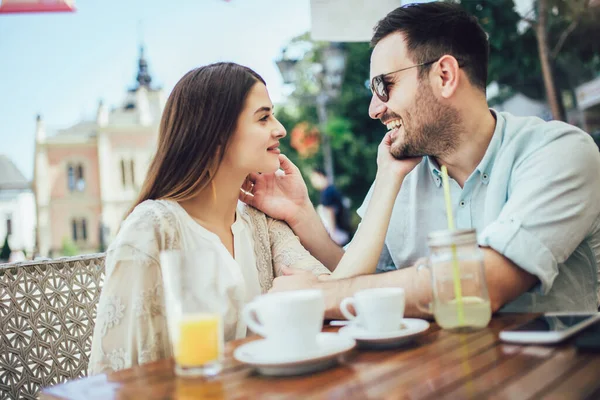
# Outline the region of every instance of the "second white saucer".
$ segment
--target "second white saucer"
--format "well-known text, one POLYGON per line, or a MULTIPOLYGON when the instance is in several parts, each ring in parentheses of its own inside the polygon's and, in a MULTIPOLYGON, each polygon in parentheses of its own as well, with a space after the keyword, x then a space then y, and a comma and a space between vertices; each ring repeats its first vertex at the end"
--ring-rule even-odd
POLYGON ((355 339, 359 344, 394 345, 402 345, 414 339, 429 329, 430 324, 426 320, 407 318, 402 320, 402 329, 386 332, 375 332, 369 331, 355 324, 350 324, 340 329, 338 334, 355 339))
POLYGON ((321 333, 317 335, 317 342, 318 348, 316 351, 292 356, 282 356, 273 349, 266 339, 253 341, 240 346, 234 352, 234 358, 239 361, 252 366, 256 368, 260 374, 271 376, 288 376, 305 374, 322 370, 327 368, 338 362, 340 357, 352 350, 356 345, 355 340, 350 337, 340 335, 336 333, 321 333))

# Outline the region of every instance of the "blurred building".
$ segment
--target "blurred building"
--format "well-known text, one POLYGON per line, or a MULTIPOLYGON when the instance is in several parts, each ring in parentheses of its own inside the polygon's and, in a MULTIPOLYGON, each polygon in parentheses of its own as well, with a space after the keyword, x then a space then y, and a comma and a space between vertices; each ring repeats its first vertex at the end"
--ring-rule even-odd
POLYGON ((547 121, 553 118, 547 103, 532 99, 519 92, 516 92, 510 89, 506 92, 506 87, 502 88, 495 80, 486 87, 486 97, 492 108, 498 111, 505 111, 517 116, 537 116, 547 121))
POLYGON ((10 159, 4 155, 0 155, 0 248, 1 248, 7 235, 10 247, 13 252, 18 251, 23 251, 30 257, 34 251, 35 239, 35 228, 36 212, 34 198, 30 183, 25 178, 10 159))
MULTIPOLYGON (((369 42, 373 32, 373 28, 378 21, 389 12, 402 5, 409 2, 408 0, 310 0, 311 12, 311 36, 313 40, 321 40, 337 42, 369 42)), ((423 2, 424 0, 413 0, 412 2, 423 2)))
POLYGON ((165 100, 163 90, 152 87, 152 81, 142 46, 135 86, 126 92, 122 106, 110 110, 100 101, 95 120, 80 122, 69 128, 59 131, 55 136, 47 137, 42 118, 37 118, 34 176, 34 187, 37 210, 37 245, 41 255, 53 257, 68 252, 63 250, 68 246, 73 252, 73 243, 78 253, 103 251, 118 230, 120 224, 139 191, 155 149, 160 119, 165 100))
POLYGON ((530 98, 521 93, 516 93, 502 102, 493 106, 494 109, 498 111, 505 111, 517 116, 536 116, 546 120, 552 120, 552 115, 548 106, 545 102, 538 101, 530 98))
POLYGON ((582 116, 584 130, 590 133, 600 133, 600 75, 592 81, 587 82, 576 88, 577 104, 578 108, 581 112, 582 116))

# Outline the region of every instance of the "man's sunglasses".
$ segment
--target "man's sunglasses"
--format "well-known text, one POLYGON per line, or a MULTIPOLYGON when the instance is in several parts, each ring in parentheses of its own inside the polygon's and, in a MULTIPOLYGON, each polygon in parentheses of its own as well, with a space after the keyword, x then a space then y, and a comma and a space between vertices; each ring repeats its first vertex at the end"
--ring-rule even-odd
POLYGON ((406 70, 418 67, 433 64, 439 60, 435 60, 407 67, 394 71, 387 73, 381 74, 374 77, 371 81, 370 88, 372 93, 376 94, 379 99, 384 103, 389 100, 388 83, 385 82, 385 77, 390 75, 396 73, 406 70))

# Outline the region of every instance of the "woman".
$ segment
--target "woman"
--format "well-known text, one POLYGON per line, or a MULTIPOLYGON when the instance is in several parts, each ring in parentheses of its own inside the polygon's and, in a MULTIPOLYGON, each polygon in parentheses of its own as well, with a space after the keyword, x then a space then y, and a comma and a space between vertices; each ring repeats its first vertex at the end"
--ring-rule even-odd
MULTIPOLYGON (((242 278, 225 284, 235 287, 233 292, 247 302, 270 289, 274 276, 281 275, 282 267, 294 267, 311 271, 317 275, 329 274, 328 270, 304 249, 289 227, 238 201, 240 190, 247 176, 254 172, 275 172, 285 158, 279 151, 279 140, 286 135, 285 129, 273 115, 273 108, 263 79, 251 69, 232 63, 216 63, 190 71, 176 84, 165 106, 160 126, 158 146, 139 197, 106 254, 106 276, 98 309, 90 362, 90 373, 121 369, 170 356, 171 350, 169 345, 163 301, 159 254, 163 250, 192 249, 208 245, 216 248, 222 262, 234 263, 242 278)), ((245 337, 246 329, 239 317, 239 302, 229 298, 227 312, 224 318, 225 340, 245 337)))

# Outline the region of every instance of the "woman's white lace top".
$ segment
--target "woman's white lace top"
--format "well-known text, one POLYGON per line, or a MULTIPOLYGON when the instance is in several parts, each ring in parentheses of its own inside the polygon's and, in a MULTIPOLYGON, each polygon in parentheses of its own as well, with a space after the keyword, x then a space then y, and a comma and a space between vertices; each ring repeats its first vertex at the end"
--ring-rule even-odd
POLYGON ((166 200, 149 200, 139 204, 123 223, 116 238, 107 251, 105 280, 98 306, 89 366, 89 374, 121 369, 171 356, 165 313, 159 253, 164 250, 177 250, 194 249, 210 246, 216 251, 224 266, 232 272, 226 285, 226 312, 223 320, 226 341, 246 336, 246 327, 240 319, 242 307, 256 296, 269 290, 275 276, 281 275, 281 267, 288 266, 309 270, 316 274, 329 274, 328 270, 305 250, 287 224, 269 217, 252 207, 239 203, 236 213, 236 220, 232 227, 234 242, 235 260, 217 236, 193 220, 177 202, 166 200))

